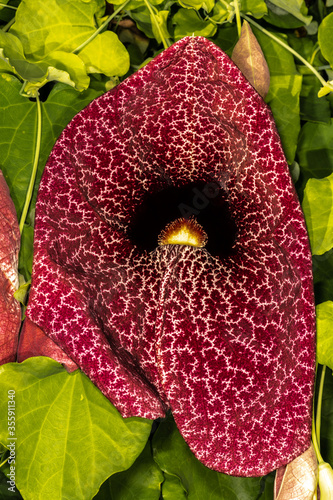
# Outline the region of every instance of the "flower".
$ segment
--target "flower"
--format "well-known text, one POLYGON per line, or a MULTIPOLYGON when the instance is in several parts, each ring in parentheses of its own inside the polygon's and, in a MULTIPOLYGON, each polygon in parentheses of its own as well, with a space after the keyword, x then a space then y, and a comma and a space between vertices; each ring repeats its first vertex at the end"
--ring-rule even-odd
POLYGON ((1 347, 0 360, 0 364, 4 364, 10 362, 15 361, 19 332, 21 324, 21 312, 19 302, 12 296, 18 287, 19 282, 18 277, 18 257, 20 242, 20 235, 15 208, 13 203, 10 197, 9 190, 4 177, 0 169, 0 343, 1 347))
POLYGON ((232 62, 216 45, 201 37, 185 37, 111 91, 97 99, 74 118, 55 145, 41 180, 36 211, 35 252, 31 295, 27 314, 93 381, 125 417, 138 416, 153 419, 164 415, 170 407, 180 431, 196 456, 210 468, 233 475, 260 476, 294 459, 310 446, 311 411, 315 358, 315 327, 310 254, 305 225, 272 116, 267 106, 232 62), (158 244, 159 236, 168 225, 179 218, 194 218, 207 236, 207 246, 158 244))

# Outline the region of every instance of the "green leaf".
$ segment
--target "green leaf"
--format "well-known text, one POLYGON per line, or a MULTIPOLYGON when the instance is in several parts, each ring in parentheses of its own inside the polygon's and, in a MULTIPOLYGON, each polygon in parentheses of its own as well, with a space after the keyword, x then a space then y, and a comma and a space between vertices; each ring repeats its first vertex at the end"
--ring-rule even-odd
POLYGON ((240 9, 243 13, 251 15, 256 18, 258 19, 263 17, 264 15, 268 13, 267 5, 266 4, 264 0, 242 0, 240 9))
MULTIPOLYGON (((260 489, 260 478, 243 478, 230 476, 216 472, 204 466, 201 462, 197 460, 180 434, 171 416, 170 416, 160 423, 160 425, 153 438, 153 444, 154 458, 158 465, 166 474, 166 483, 171 479, 172 485, 167 485, 167 491, 173 490, 177 491, 181 491, 177 481, 169 476, 177 477, 183 489, 186 493, 185 497, 191 500, 200 500, 206 498, 210 500, 219 500, 223 499, 234 500, 255 500, 258 496, 260 489)), ((173 497, 169 495, 169 500, 183 498, 183 496, 173 497)))
POLYGON ((102 73, 108 76, 122 76, 126 74, 129 68, 129 55, 124 45, 119 40, 116 34, 110 31, 108 31, 98 35, 84 49, 79 52, 79 57, 84 61, 88 73, 102 73))
MULTIPOLYGON (((211 19, 219 24, 227 22, 231 23, 234 18, 235 14, 235 2, 231 0, 218 0, 215 4, 213 11, 213 15, 211 19)), ((250 15, 258 19, 263 17, 267 12, 267 7, 264 0, 240 0, 239 3, 239 8, 240 12, 250 15)), ((195 2, 199 7, 194 8, 200 8, 199 0, 191 0, 190 4, 195 2)), ((182 0, 181 5, 187 6, 182 0)), ((206 9, 208 12, 210 11, 206 9)))
POLYGON ((6 23, 7 23, 12 20, 15 16, 16 11, 15 8, 19 4, 20 0, 2 0, 0 4, 8 4, 12 7, 15 7, 13 8, 9 8, 2 5, 0 8, 0 18, 1 22, 6 23))
POLYGON ((178 2, 182 7, 190 9, 191 8, 198 10, 202 8, 207 12, 211 12, 214 6, 215 2, 212 0, 178 0, 178 2))
POLYGON ((214 39, 214 43, 224 50, 227 54, 231 57, 232 52, 234 47, 238 40, 238 34, 236 25, 228 23, 219 28, 214 39))
MULTIPOLYGON (((32 2, 21 2, 16 15, 16 20, 9 33, 3 33, 0 37, 0 47, 4 48, 4 53, 19 75, 25 80, 34 83, 33 88, 38 89, 48 81, 55 80, 74 86, 78 90, 85 90, 89 84, 88 73, 95 72, 103 73, 109 76, 122 76, 129 70, 129 54, 113 32, 106 32, 95 36, 99 21, 104 12, 105 4, 103 0, 77 0, 73 2, 50 0, 46 3, 42 0, 36 0, 32 2), (84 43, 91 40, 77 56, 74 52, 84 43)), ((28 85, 27 94, 32 87, 28 85)))
POLYGON ((153 14, 155 15, 150 14, 150 16, 152 27, 152 31, 154 36, 158 43, 162 43, 162 35, 164 39, 169 39, 170 35, 167 28, 167 21, 169 13, 169 11, 167 10, 162 10, 155 13, 153 14))
POLYGON ((61 50, 67 52, 71 52, 88 39, 96 29, 96 24, 94 16, 98 17, 102 16, 105 5, 103 0, 75 0, 75 2, 71 2, 52 0, 45 1, 41 0, 34 0, 33 2, 27 1, 21 1, 16 14, 15 22, 9 32, 21 40, 26 57, 32 61, 44 59, 47 55, 56 50, 61 50))
POLYGON ((304 0, 265 0, 268 8, 268 14, 264 19, 276 26, 284 28, 296 28, 304 24, 306 25, 310 24, 312 20, 312 16, 308 16, 308 10, 304 0))
POLYGON ((318 40, 320 48, 322 54, 333 68, 333 39, 332 35, 333 27, 333 12, 325 17, 319 27, 318 32, 318 40))
POLYGON ((328 176, 333 172, 333 120, 332 118, 329 124, 321 123, 307 123, 302 127, 298 143, 297 155, 301 169, 306 179, 310 177, 316 177, 316 178, 328 176))
POLYGON ((108 479, 102 486, 99 492, 94 498, 94 500, 160 500, 161 484, 164 479, 163 473, 154 461, 151 452, 150 440, 148 441, 142 453, 128 470, 115 474, 108 479))
POLYGON ((197 12, 193 10, 189 10, 181 8, 173 17, 173 22, 176 26, 175 27, 174 34, 175 40, 181 39, 182 37, 194 35, 195 36, 202 36, 209 37, 213 36, 216 32, 217 28, 211 21, 207 20, 203 20, 198 16, 197 12))
POLYGON ((271 76, 270 82, 270 86, 266 101, 270 106, 272 110, 287 161, 291 165, 295 157, 297 146, 297 141, 300 130, 299 103, 299 97, 302 86, 302 78, 299 74, 289 75, 271 76))
MULTIPOLYGON (((218 0, 215 4, 213 9, 212 14, 209 18, 212 22, 219 24, 221 24, 226 23, 230 18, 230 22, 234 16, 234 12, 231 6, 227 5, 223 2, 218 0)), ((223 30, 219 30, 218 33, 221 31, 223 30)))
POLYGON ((47 65, 44 63, 33 64, 28 62, 24 54, 22 43, 18 38, 10 33, 0 31, 0 46, 3 50, 2 55, 3 60, 6 60, 15 70, 21 78, 33 82, 41 81, 46 78, 47 70, 47 65))
POLYGON ((145 5, 142 6, 134 9, 129 12, 129 13, 131 17, 135 22, 137 26, 146 36, 150 38, 154 38, 154 36, 152 28, 151 16, 149 12, 149 11, 145 5))
POLYGON ((313 254, 321 255, 330 250, 333 246, 333 173, 329 176, 322 179, 309 179, 304 190, 304 197, 302 206, 304 213, 308 230, 311 248, 313 254))
POLYGON ((164 472, 165 479, 162 485, 162 492, 163 500, 176 500, 174 499, 180 500, 188 498, 185 490, 179 478, 176 476, 164 472))
POLYGON ((26 281, 29 281, 31 277, 33 260, 33 250, 34 228, 29 224, 25 224, 24 229, 22 233, 21 239, 21 243, 19 257, 19 272, 24 276, 26 281))
POLYGON ((326 370, 322 407, 321 437, 321 453, 325 461, 329 462, 333 467, 333 375, 331 370, 326 370))
POLYGON ((263 478, 264 482, 264 491, 262 496, 258 497, 261 500, 272 500, 274 497, 274 487, 275 475, 275 471, 269 474, 263 478))
MULTIPOLYGON (((149 435, 152 422, 145 419, 136 418, 122 419, 119 413, 85 375, 78 370, 70 374, 59 364, 49 358, 38 357, 28 359, 21 364, 11 363, 0 367, 0 385, 2 394, 7 394, 8 390, 15 390, 16 407, 19 409, 16 422, 16 483, 25 500, 53 499, 72 498, 86 500, 92 498, 107 477, 131 466, 144 447, 149 435)), ((0 423, 1 442, 7 446, 7 421, 3 418, 0 423)), ((7 406, 7 397, 0 402, 1 414, 5 414, 7 406)))
POLYGON ((317 362, 323 365, 325 365, 333 369, 333 301, 327 301, 320 304, 316 307, 317 335, 317 362))
POLYGON ((54 51, 49 54, 48 59, 49 68, 48 81, 56 80, 74 87, 80 92, 88 88, 90 80, 87 74, 85 65, 81 57, 75 54, 62 51, 54 51), (62 75, 55 73, 60 70, 64 73, 62 75), (70 68, 70 75, 68 72, 68 68, 70 68))
POLYGON ((300 98, 300 116, 302 120, 311 121, 318 123, 331 123, 330 103, 326 97, 318 97, 318 93, 321 87, 321 85, 317 78, 313 75, 303 74, 303 83, 300 98))
POLYGON ((3 472, 0 471, 0 500, 20 500, 23 498, 22 497, 18 491, 14 486, 14 491, 7 488, 12 487, 7 483, 8 479, 3 472))
MULTIPOLYGON (((23 207, 27 189, 31 176, 36 136, 36 128, 37 116, 36 103, 20 95, 21 83, 14 77, 4 73, 0 79, 0 98, 4 112, 0 115, 0 156, 2 160, 1 167, 10 189, 11 196, 14 202, 19 220, 23 207)), ((36 184, 31 209, 33 209, 36 200, 38 184, 46 161, 56 140, 71 118, 102 92, 90 89, 80 94, 66 85, 57 83, 53 88, 46 102, 41 103, 42 109, 42 124, 43 128, 41 148, 36 184)), ((29 225, 25 225, 23 233, 19 264, 20 272, 24 275, 26 280, 30 280, 32 263, 32 243, 33 235, 29 225)))
MULTIPOLYGON (((300 93, 302 86, 302 78, 297 71, 293 56, 289 51, 280 45, 258 29, 254 28, 253 31, 260 45, 269 68, 270 76, 270 88, 266 100, 272 110, 287 161, 291 165, 294 160, 297 147, 297 141, 300 130, 300 110, 299 105, 300 93)), ((280 38, 286 43, 288 43, 286 35, 274 33, 274 35, 280 38)))
POLYGON ((333 300, 333 249, 321 255, 315 255, 312 257, 313 265, 313 269, 314 287, 316 303, 320 303, 329 300, 333 300))
MULTIPOLYGON (((275 41, 255 27, 252 27, 254 33, 261 47, 268 65, 269 67, 270 75, 284 75, 299 74, 296 68, 293 55, 286 49, 280 45, 275 41)), ((288 38, 283 34, 274 32, 274 36, 281 39, 283 42, 288 44, 288 38)))
MULTIPOLYGON (((35 146, 36 112, 36 103, 20 95, 21 83, 14 77, 6 75, 6 78, 0 78, 0 99, 2 103, 3 112, 0 118, 0 156, 2 160, 2 170, 10 188, 11 196, 14 202, 19 218, 24 203, 25 195, 30 178, 35 146)), ((72 117, 90 102, 94 98, 102 93, 91 90, 79 94, 74 90, 58 82, 52 90, 46 102, 41 103, 42 107, 42 124, 43 128, 40 160, 38 170, 37 184, 40 179, 43 168, 55 141, 72 117)))

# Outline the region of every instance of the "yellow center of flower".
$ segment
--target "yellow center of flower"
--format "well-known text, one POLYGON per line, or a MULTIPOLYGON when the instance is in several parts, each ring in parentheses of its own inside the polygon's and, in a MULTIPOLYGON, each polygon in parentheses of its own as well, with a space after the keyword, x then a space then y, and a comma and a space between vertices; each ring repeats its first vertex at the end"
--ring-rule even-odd
POLYGON ((180 218, 168 224, 158 237, 158 245, 186 245, 198 247, 204 247, 207 241, 207 236, 202 227, 197 223, 195 219, 191 217, 190 219, 180 218))

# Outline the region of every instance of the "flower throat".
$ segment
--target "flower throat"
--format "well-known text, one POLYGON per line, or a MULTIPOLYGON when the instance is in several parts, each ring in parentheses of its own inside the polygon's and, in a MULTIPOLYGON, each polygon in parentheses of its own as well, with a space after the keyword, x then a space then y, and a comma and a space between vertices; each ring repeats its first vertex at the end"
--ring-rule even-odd
POLYGON ((225 192, 215 182, 202 182, 200 183, 193 183, 180 187, 170 186, 162 190, 147 194, 132 220, 130 225, 129 236, 136 245, 142 250, 153 251, 157 245, 174 244, 181 244, 207 248, 208 252, 215 256, 224 257, 230 255, 237 232, 237 227, 231 215, 225 192))

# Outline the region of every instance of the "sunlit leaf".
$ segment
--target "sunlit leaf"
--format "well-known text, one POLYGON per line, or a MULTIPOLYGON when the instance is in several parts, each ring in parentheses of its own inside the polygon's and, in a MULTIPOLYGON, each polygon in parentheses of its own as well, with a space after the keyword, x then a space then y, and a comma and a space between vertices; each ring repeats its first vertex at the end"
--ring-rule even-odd
MULTIPOLYGON (((86 500, 96 494, 102 482, 111 475, 127 468, 133 463, 144 447, 150 432, 151 421, 135 418, 124 420, 113 406, 89 380, 78 370, 70 374, 56 362, 48 358, 39 357, 27 360, 20 364, 9 363, 0 368, 0 385, 2 394, 7 394, 9 389, 15 391, 16 406, 19 410, 16 429, 16 483, 25 500, 43 500, 47 498, 71 498, 86 500), (37 387, 39 397, 33 396, 37 387)), ((2 419, 0 423, 1 442, 7 446, 7 420, 2 419)), ((7 407, 7 399, 3 398, 0 404, 2 415, 7 407)))
POLYGON ((317 328, 317 359, 318 363, 325 365, 333 369, 333 301, 327 301, 320 304, 316 306, 317 328))
POLYGON ((330 63, 331 67, 333 67, 333 40, 332 36, 333 26, 333 12, 326 16, 323 20, 319 27, 318 32, 318 40, 321 51, 326 60, 330 63))
POLYGON ((175 40, 177 40, 188 35, 202 36, 206 37, 210 37, 214 35, 216 31, 217 27, 213 23, 208 20, 201 20, 197 15, 196 11, 192 10, 183 9, 179 9, 177 13, 173 16, 173 21, 175 24, 175 33, 174 31, 175 40))
POLYGON ((264 0, 242 0, 241 3, 241 11, 246 14, 249 14, 258 19, 263 17, 268 11, 266 3, 264 0))
POLYGON ((306 25, 310 24, 312 17, 307 15, 308 11, 304 0, 265 0, 268 8, 268 15, 264 18, 273 25, 284 28, 295 28, 306 24, 306 25))
POLYGON ((317 255, 321 255, 330 250, 333 246, 333 173, 329 176, 322 179, 309 179, 304 191, 304 197, 302 205, 306 220, 310 241, 312 253, 317 255))
POLYGON ((3 49, 5 57, 9 58, 10 63, 21 77, 28 82, 25 86, 25 90, 28 94, 42 86, 48 81, 56 80, 73 86, 81 91, 87 88, 89 84, 89 78, 88 73, 97 72, 112 76, 122 76, 129 70, 129 55, 115 33, 109 32, 95 35, 98 27, 98 21, 104 13, 105 4, 103 0, 76 0, 76 2, 59 2, 51 0, 46 3, 41 0, 37 0, 33 2, 21 2, 17 11, 14 23, 9 32, 0 32, 0 45, 3 49), (90 41, 80 53, 81 45, 90 41))
POLYGON ((82 50, 79 53, 80 58, 85 62, 88 73, 102 73, 108 76, 122 76, 129 70, 129 56, 127 51, 123 44, 119 40, 116 34, 110 31, 108 31, 99 35, 93 40, 82 50))

